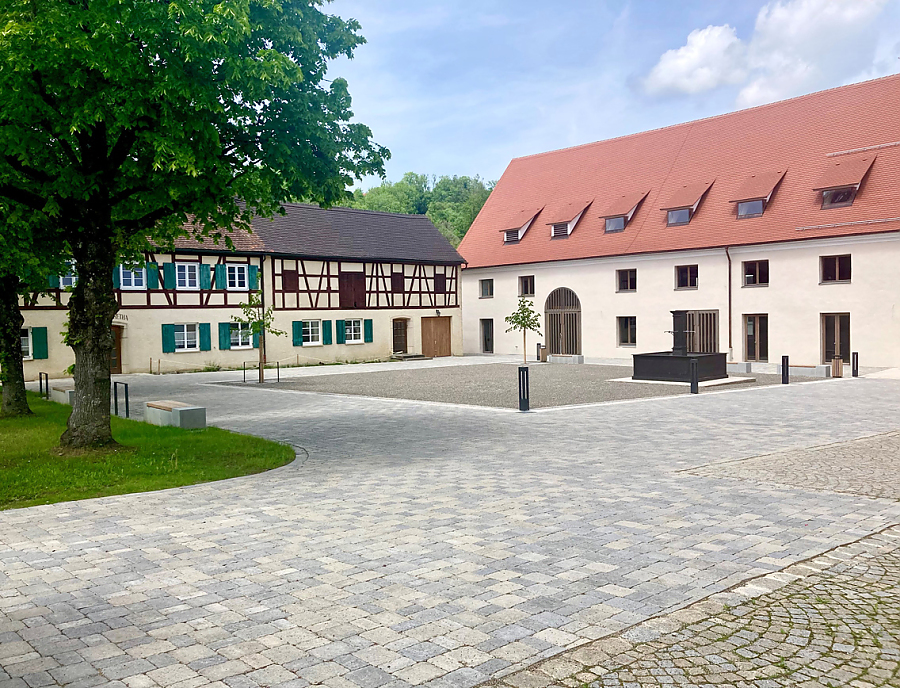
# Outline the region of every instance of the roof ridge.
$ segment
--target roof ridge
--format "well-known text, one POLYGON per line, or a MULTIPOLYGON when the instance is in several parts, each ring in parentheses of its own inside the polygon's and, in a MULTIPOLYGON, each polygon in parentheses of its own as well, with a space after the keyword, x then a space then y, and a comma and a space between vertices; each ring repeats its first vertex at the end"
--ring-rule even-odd
POLYGON ((324 208, 318 205, 310 203, 299 203, 285 202, 280 204, 285 207, 295 207, 308 208, 318 210, 325 212, 338 211, 345 211, 395 217, 408 218, 427 218, 427 214, 413 213, 398 213, 383 211, 356 208, 345 206, 335 205, 329 208, 324 208))
POLYGON ((801 100, 817 97, 835 91, 866 86, 877 82, 895 79, 900 79, 900 73, 888 75, 833 87, 780 100, 687 121, 599 140, 513 158, 511 162, 555 154, 627 139, 648 134, 670 130, 738 115, 757 110, 770 108, 801 100))

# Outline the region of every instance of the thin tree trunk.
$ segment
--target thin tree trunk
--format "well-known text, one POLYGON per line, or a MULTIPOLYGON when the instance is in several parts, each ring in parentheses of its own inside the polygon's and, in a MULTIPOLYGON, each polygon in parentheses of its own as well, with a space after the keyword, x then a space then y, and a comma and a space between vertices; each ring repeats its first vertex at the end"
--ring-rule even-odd
POLYGON ((527 348, 526 344, 527 330, 523 329, 523 365, 527 365, 527 348))
POLYGON ((0 408, 0 416, 20 416, 32 414, 27 402, 21 346, 21 330, 24 323, 24 319, 19 309, 18 299, 19 279, 17 275, 3 274, 0 277, 0 382, 2 382, 2 408, 0 408))
POLYGON ((75 399, 73 409, 68 421, 68 428, 59 440, 63 447, 73 449, 100 447, 113 444, 110 421, 110 364, 114 343, 112 320, 118 309, 112 286, 112 272, 116 264, 116 252, 108 240, 94 239, 89 231, 82 234, 82 240, 72 248, 78 279, 69 302, 69 344, 75 352, 75 399))

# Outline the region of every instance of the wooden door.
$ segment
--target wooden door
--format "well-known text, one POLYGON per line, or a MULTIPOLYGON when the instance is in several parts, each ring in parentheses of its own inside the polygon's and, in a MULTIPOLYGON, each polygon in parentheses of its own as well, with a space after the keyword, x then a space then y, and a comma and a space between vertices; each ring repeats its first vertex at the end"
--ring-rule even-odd
POLYGON ((113 326, 112 331, 114 339, 114 343, 110 361, 110 372, 113 374, 122 374, 122 340, 123 328, 118 326, 113 326))
POLYGON ((826 314, 822 315, 823 323, 823 363, 831 363, 836 355, 840 355, 844 362, 848 362, 850 358, 850 314, 826 314))
POLYGON ((764 362, 768 361, 768 320, 767 315, 748 315, 745 319, 746 353, 746 360, 764 362))
POLYGON ((439 317, 422 317, 422 355, 429 357, 443 357, 451 355, 451 317, 447 316, 439 317))
POLYGON ((393 320, 393 353, 408 353, 407 332, 408 319, 403 318, 393 320))

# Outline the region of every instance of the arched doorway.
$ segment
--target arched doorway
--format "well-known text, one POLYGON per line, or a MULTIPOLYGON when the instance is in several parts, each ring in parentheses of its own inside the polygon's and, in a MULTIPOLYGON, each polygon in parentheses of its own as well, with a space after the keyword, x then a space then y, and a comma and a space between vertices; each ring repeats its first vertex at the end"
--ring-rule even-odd
POLYGON ((575 292, 567 288, 558 288, 547 296, 545 304, 545 324, 548 349, 549 354, 574 355, 581 355, 581 313, 580 302, 575 292))

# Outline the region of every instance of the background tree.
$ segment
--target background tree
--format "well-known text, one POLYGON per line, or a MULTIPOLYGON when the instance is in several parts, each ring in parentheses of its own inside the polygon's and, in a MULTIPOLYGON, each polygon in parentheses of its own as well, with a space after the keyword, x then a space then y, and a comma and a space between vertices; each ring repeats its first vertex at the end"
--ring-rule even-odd
POLYGON ((523 363, 527 363, 527 348, 526 344, 527 332, 531 331, 535 332, 538 336, 542 336, 539 330, 540 324, 540 317, 538 313, 533 310, 531 301, 525 298, 520 297, 517 310, 505 318, 505 322, 511 326, 505 332, 517 331, 521 331, 523 336, 523 363))
POLYGON ((438 178, 407 172, 398 183, 385 182, 364 192, 358 188, 344 205, 362 209, 409 214, 426 214, 429 218, 454 247, 458 245, 486 201, 493 187, 493 183, 486 183, 479 177, 442 176, 438 178))
POLYGON ((329 59, 350 56, 362 41, 358 24, 322 12, 323 0, 16 0, 0 6, 0 195, 37 215, 45 214, 62 229, 79 277, 69 300, 69 338, 75 354, 75 405, 60 443, 73 448, 111 444, 109 363, 113 345, 112 320, 117 308, 110 275, 118 262, 144 247, 148 238, 161 243, 182 232, 190 216, 195 235, 221 236, 235 225, 246 226, 252 214, 271 215, 284 200, 304 197, 327 207, 346 196, 346 186, 369 174, 381 175, 388 151, 372 142, 370 129, 351 120, 350 97, 344 79, 324 80, 329 59))

